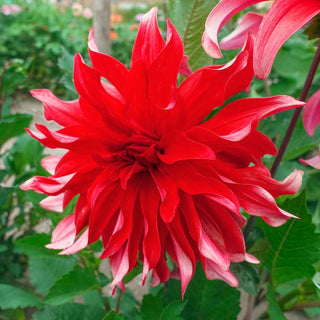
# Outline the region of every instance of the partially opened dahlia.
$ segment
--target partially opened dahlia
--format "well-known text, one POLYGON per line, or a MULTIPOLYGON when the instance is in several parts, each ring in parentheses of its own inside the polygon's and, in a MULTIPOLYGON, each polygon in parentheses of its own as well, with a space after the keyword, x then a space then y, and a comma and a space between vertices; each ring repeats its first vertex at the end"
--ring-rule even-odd
POLYGON ((237 100, 226 106, 208 121, 203 121, 213 109, 223 105, 226 99, 249 86, 253 76, 250 39, 238 56, 227 65, 206 67, 191 73, 178 88, 177 83, 178 72, 187 71, 182 41, 172 24, 168 20, 167 39, 163 40, 157 24, 157 11, 155 7, 142 19, 133 51, 130 71, 114 58, 98 52, 92 32, 89 37, 89 48, 92 66, 86 65, 78 53, 74 58, 74 82, 80 98, 76 101, 66 102, 60 100, 47 90, 36 90, 31 93, 44 104, 46 120, 53 120, 63 127, 57 131, 51 131, 43 125, 36 125, 39 132, 27 131, 48 148, 63 148, 68 150, 63 157, 50 156, 44 159, 42 165, 53 175, 49 177, 35 177, 21 185, 24 190, 31 189, 49 196, 40 204, 50 210, 62 211, 72 198, 78 196, 74 212, 59 223, 52 235, 52 242, 47 248, 63 249, 62 254, 71 254, 102 238, 104 250, 100 258, 109 258, 114 278, 112 284, 123 289, 123 277, 135 267, 139 258, 143 264, 143 283, 148 272, 152 270, 153 285, 167 281, 170 275, 166 260, 170 257, 177 266, 181 277, 182 294, 194 274, 196 262, 201 261, 207 279, 220 279, 235 287, 239 283, 229 269, 230 262, 250 261, 257 262, 255 258, 246 253, 241 229, 246 221, 240 211, 240 206, 249 214, 258 216, 274 227, 282 224, 292 215, 277 207, 274 198, 284 194, 295 194, 300 187, 302 173, 297 170, 281 183, 273 179, 260 159, 266 154, 276 155, 277 150, 269 138, 256 130, 259 120, 274 113, 304 104, 288 96, 237 100))

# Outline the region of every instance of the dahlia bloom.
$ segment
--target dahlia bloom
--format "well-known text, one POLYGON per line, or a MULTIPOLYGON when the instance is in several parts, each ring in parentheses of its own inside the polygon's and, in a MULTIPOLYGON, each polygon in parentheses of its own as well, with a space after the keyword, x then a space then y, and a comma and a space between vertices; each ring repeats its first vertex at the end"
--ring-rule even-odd
MULTIPOLYGON (((272 5, 264 17, 257 33, 254 48, 254 70, 258 78, 263 79, 269 75, 274 60, 277 53, 285 41, 295 32, 308 22, 309 20, 320 12, 320 0, 275 0, 272 5)), ((211 12, 207 19, 202 41, 205 51, 211 56, 215 58, 221 58, 222 56, 218 42, 218 33, 222 26, 233 16, 245 8, 263 1, 259 0, 221 0, 218 4, 211 12)))
POLYGON ((167 281, 170 275, 166 260, 169 256, 178 267, 183 294, 194 273, 196 262, 200 261, 208 279, 220 279, 236 287, 239 282, 229 269, 230 262, 250 261, 257 262, 255 258, 246 253, 241 229, 246 221, 240 211, 240 207, 250 214, 260 217, 272 226, 280 226, 292 215, 277 207, 274 198, 284 194, 294 194, 300 188, 302 173, 296 170, 282 182, 273 179, 260 159, 266 154, 276 154, 277 150, 269 138, 256 130, 259 120, 274 113, 304 104, 288 96, 236 100, 226 106, 208 121, 203 121, 213 109, 223 105, 225 100, 248 87, 253 77, 252 59, 250 53, 253 44, 250 39, 236 58, 226 65, 204 67, 190 74, 178 88, 177 81, 179 71, 187 71, 182 40, 168 20, 166 42, 162 38, 157 23, 157 11, 155 7, 142 18, 133 50, 130 70, 114 58, 98 52, 92 31, 89 36, 89 50, 92 66, 86 65, 78 53, 74 58, 74 82, 79 95, 79 100, 66 102, 60 100, 47 90, 33 90, 32 95, 44 103, 46 120, 53 120, 63 127, 53 132, 43 125, 36 125, 39 132, 27 131, 48 148, 63 148, 68 151, 63 157, 51 156, 44 158, 41 165, 53 175, 49 177, 33 177, 20 187, 25 190, 30 189, 49 195, 40 204, 45 208, 61 212, 73 197, 78 196, 74 212, 62 220, 53 231, 51 244, 47 248, 63 249, 62 254, 71 254, 102 238, 104 250, 100 258, 109 258, 113 276, 112 287, 118 286, 124 290, 122 278, 135 267, 139 258, 143 264, 143 284, 148 272, 152 270, 153 285, 167 281))

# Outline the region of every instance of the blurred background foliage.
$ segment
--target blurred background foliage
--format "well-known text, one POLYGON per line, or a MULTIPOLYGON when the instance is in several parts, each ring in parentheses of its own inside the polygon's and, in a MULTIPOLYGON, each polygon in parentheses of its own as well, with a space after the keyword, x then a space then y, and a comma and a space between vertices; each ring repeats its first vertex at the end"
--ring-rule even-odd
MULTIPOLYGON (((87 45, 88 32, 92 26, 92 16, 79 13, 76 6, 53 5, 46 0, 0 0, 0 181, 0 320, 63 320, 73 319, 94 320, 111 319, 144 320, 245 319, 247 310, 254 301, 258 305, 268 300, 268 305, 260 314, 259 319, 289 319, 293 309, 298 310, 300 319, 319 317, 320 311, 320 171, 299 164, 299 158, 309 158, 317 152, 320 141, 320 129, 311 139, 305 132, 300 120, 275 178, 282 179, 296 167, 305 171, 303 187, 306 191, 295 197, 284 197, 278 200, 283 208, 295 213, 302 220, 291 220, 280 228, 271 228, 257 219, 247 241, 248 251, 260 259, 262 264, 255 266, 245 263, 232 265, 232 270, 239 279, 241 291, 218 281, 207 281, 200 267, 186 292, 185 299, 181 302, 180 283, 176 280, 172 280, 141 295, 134 290, 140 286, 136 283, 123 294, 119 291, 113 298, 108 287, 111 277, 105 262, 98 258, 102 248, 100 241, 73 256, 59 256, 55 250, 48 250, 43 246, 50 242, 50 232, 62 218, 72 212, 74 203, 70 204, 61 216, 43 209, 38 205, 43 196, 30 191, 22 192, 19 188, 20 184, 34 175, 47 175, 39 162, 49 152, 23 131, 30 124, 34 115, 23 113, 23 106, 17 114, 12 112, 13 101, 26 99, 29 90, 37 88, 48 88, 62 99, 75 99, 77 96, 73 86, 73 56, 78 51, 88 62, 87 45), (19 5, 19 11, 12 12, 4 11, 4 6, 19 5)), ((248 96, 255 97, 283 94, 299 96, 315 51, 315 44, 301 31, 290 38, 279 52, 269 78, 264 81, 254 80, 248 96)), ((207 0, 170 0, 159 2, 159 22, 161 29, 165 34, 166 17, 170 17, 183 39, 192 70, 212 63, 223 64, 236 56, 237 51, 224 52, 224 58, 215 62, 205 54, 201 46, 201 38, 206 17, 217 1, 207 0)), ((151 4, 116 6, 113 2, 111 16, 111 54, 129 67, 132 48, 141 14, 146 12, 151 4)), ((261 121, 260 129, 279 146, 290 121, 291 110, 261 121)), ((221 38, 234 28, 241 12, 221 31, 221 38)), ((141 272, 142 267, 138 265, 125 279, 128 284, 141 272)), ((320 76, 318 71, 311 92, 315 92, 320 87, 320 76)), ((271 168, 273 157, 264 157, 265 164, 271 168)), ((247 97, 243 92, 231 99, 247 97)))

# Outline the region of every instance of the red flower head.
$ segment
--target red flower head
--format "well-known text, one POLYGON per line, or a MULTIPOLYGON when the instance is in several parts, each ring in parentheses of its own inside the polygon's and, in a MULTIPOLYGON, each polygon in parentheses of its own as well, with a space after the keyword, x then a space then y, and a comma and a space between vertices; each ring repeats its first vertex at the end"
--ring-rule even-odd
POLYGON ((130 70, 110 56, 99 53, 91 33, 89 39, 89 49, 92 67, 85 64, 79 54, 75 55, 74 82, 79 95, 79 101, 62 102, 47 90, 36 90, 31 93, 44 104, 46 119, 55 121, 63 127, 57 131, 51 131, 43 125, 36 125, 39 132, 27 131, 47 147, 68 149, 63 157, 46 157, 42 165, 53 175, 49 177, 34 177, 22 185, 22 189, 30 189, 49 195, 41 204, 45 208, 61 212, 73 197, 79 196, 73 213, 61 221, 53 232, 49 248, 63 249, 62 254, 71 254, 102 238, 104 250, 100 258, 109 258, 114 278, 111 286, 123 287, 122 278, 136 266, 137 256, 143 263, 143 283, 148 272, 152 269, 153 285, 167 281, 170 275, 166 260, 166 253, 179 268, 183 294, 195 270, 195 263, 200 260, 208 279, 221 279, 235 287, 239 283, 229 269, 230 262, 249 261, 256 262, 255 258, 246 253, 241 229, 245 223, 240 207, 250 214, 258 216, 275 227, 283 223, 292 215, 276 207, 274 197, 297 192, 301 182, 301 172, 296 171, 282 182, 275 181, 261 162, 262 155, 276 153, 276 148, 268 138, 256 130, 259 119, 303 104, 288 96, 237 100, 226 106, 208 121, 202 122, 215 107, 222 106, 226 99, 249 86, 253 76, 252 60, 249 54, 252 43, 250 39, 246 46, 234 60, 226 65, 206 67, 192 73, 177 87, 178 71, 188 73, 181 38, 168 20, 167 39, 163 40, 157 24, 157 11, 155 7, 142 19, 133 51, 130 70))

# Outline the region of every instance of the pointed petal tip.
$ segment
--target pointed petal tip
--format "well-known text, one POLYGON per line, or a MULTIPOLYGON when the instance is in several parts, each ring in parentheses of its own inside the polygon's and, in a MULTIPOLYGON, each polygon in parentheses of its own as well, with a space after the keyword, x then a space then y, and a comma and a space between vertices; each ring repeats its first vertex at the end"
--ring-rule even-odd
POLYGON ((244 258, 244 260, 250 263, 255 264, 259 264, 260 262, 260 260, 259 260, 255 257, 252 255, 248 253, 245 253, 244 258))

